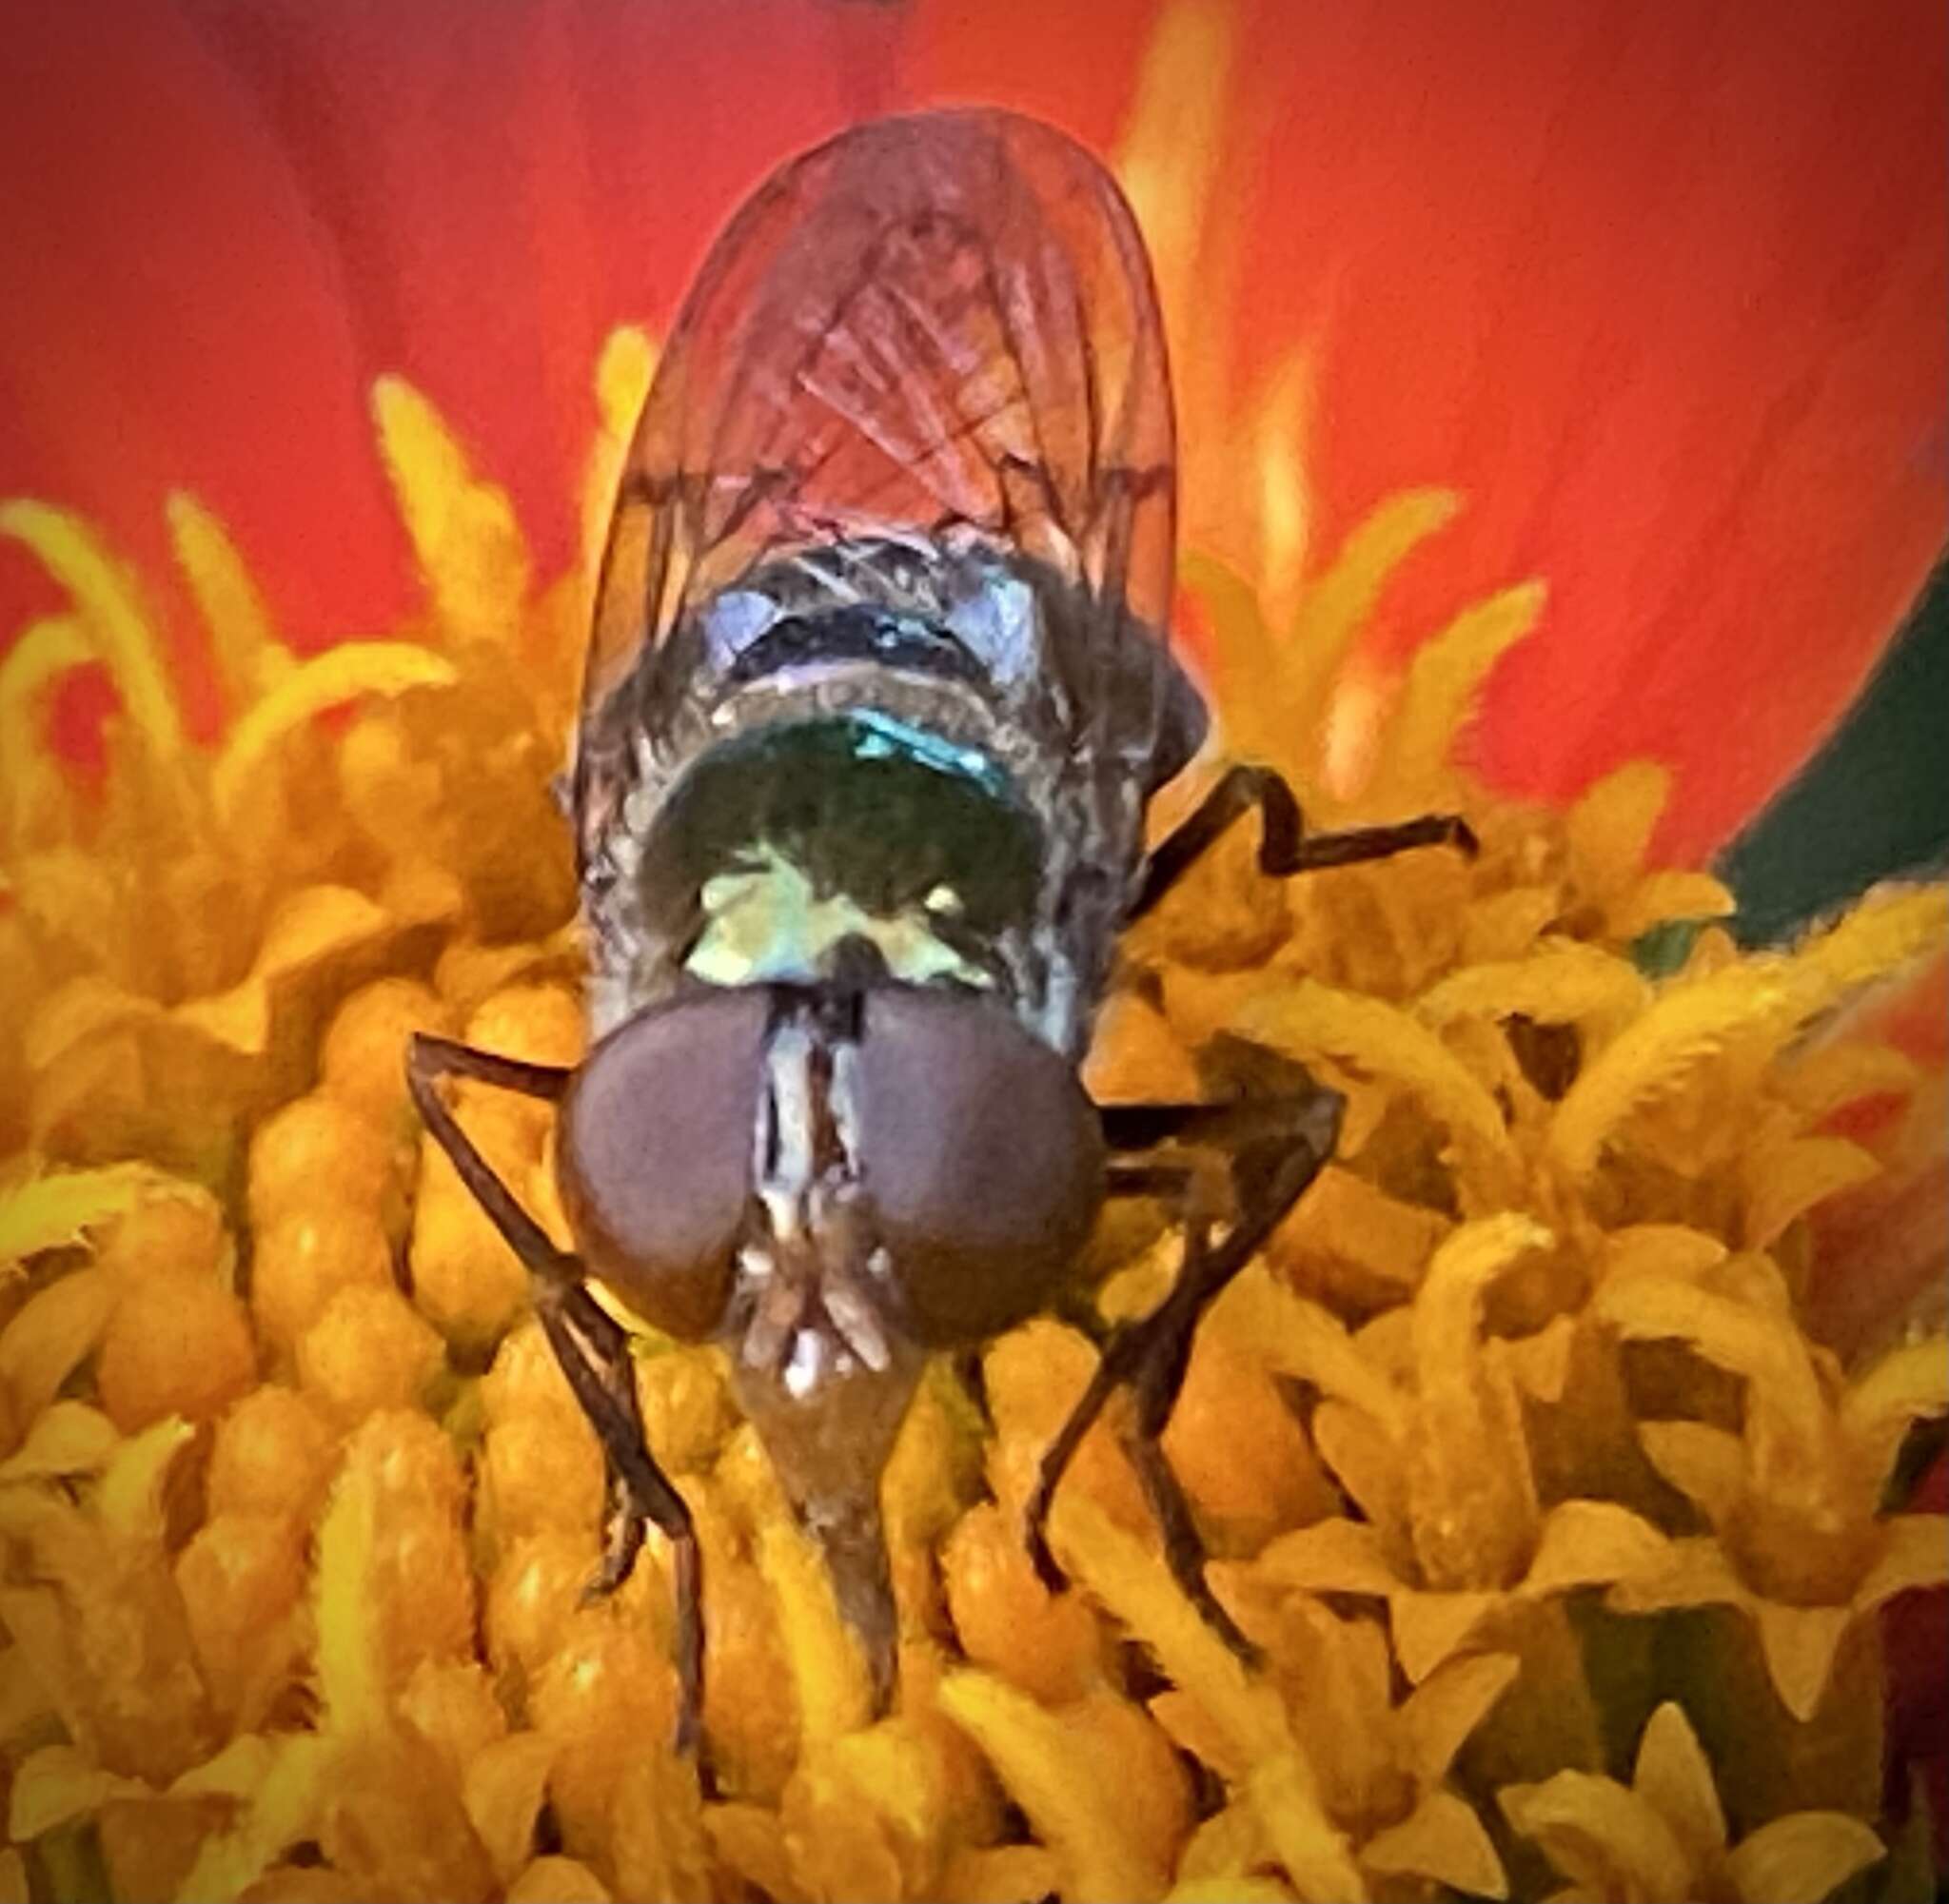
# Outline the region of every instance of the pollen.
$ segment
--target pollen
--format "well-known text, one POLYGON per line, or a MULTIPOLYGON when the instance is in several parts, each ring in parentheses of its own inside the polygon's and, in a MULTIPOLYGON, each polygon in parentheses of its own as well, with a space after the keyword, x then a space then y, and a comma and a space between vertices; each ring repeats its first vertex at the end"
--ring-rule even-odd
MULTIPOLYGON (((1898 1319, 1847 1361, 1818 1331, 1816 1291, 1848 1273, 1821 1214, 1894 1195, 1943 1146, 1939 1077, 1849 1025, 1859 1005, 1944 947, 1949 895, 1931 886, 1877 892, 1795 946, 1744 953, 1720 925, 1731 897, 1703 872, 1646 863, 1670 775, 1634 762, 1561 813, 1495 798, 1455 763, 1481 680, 1547 611, 1541 581, 1462 604, 1394 682, 1349 667, 1391 571, 1455 512, 1447 491, 1391 498, 1334 551, 1309 548, 1298 373, 1270 441, 1268 576, 1192 559, 1229 748, 1279 765, 1322 825, 1370 824, 1435 805, 1466 814, 1483 845, 1266 882, 1247 821, 1135 934, 1086 1074, 1099 1096, 1171 1102, 1206 1088, 1246 1041, 1346 1098, 1336 1158, 1205 1318, 1163 1446, 1210 1558, 1209 1587, 1252 1652, 1231 1651, 1171 1572, 1121 1401, 1085 1440, 1050 1523, 1062 1593, 1030 1563, 1021 1521, 1042 1457, 1116 1326, 1160 1301, 1185 1246, 1174 1212, 1146 1202, 1105 1217, 1065 1318, 1041 1317, 923 1381, 882 1485, 900 1665, 894 1710, 876 1718, 866 1663, 731 1391, 719 1352, 663 1340, 623 1312, 647 1437, 699 1528, 706 1659, 701 1761, 675 1754, 674 1553, 654 1532, 624 1588, 592 1600, 605 1498, 602 1455, 533 1316, 523 1271, 411 1112, 403 1067, 416 1031, 563 1068, 586 1054, 571 873, 545 790, 564 739, 562 596, 537 594, 512 508, 423 397, 393 380, 375 398, 384 455, 431 594, 413 634, 303 662, 285 650, 220 521, 185 497, 169 518, 231 704, 224 740, 192 746, 139 587, 85 524, 35 504, 0 516, 74 599, 0 667, 9 769, 3 974, 21 1030, 0 1040, 10 1143, 0 1216, 0 1732, 10 1815, 0 1895, 231 1898, 1271 1898, 1819 1895, 1852 1879, 1926 1893, 1925 1821, 1883 1810, 1880 1605, 1949 1578, 1949 1521, 1888 1507, 1917 1426, 1949 1414, 1949 1344, 1898 1319), (84 661, 107 660, 129 718, 99 813, 78 800, 45 740, 47 688, 84 661), (1641 955, 1653 927, 1690 946, 1674 968, 1641 955)), ((835 918, 774 864, 713 893, 708 958, 748 972, 778 934, 867 930, 904 971, 954 974, 931 929, 960 903, 945 887, 898 919, 835 918)), ((450 1101, 496 1169, 563 1244, 549 1105, 463 1083, 450 1101)), ((655 352, 633 333, 604 354, 597 462, 612 468, 655 352)))

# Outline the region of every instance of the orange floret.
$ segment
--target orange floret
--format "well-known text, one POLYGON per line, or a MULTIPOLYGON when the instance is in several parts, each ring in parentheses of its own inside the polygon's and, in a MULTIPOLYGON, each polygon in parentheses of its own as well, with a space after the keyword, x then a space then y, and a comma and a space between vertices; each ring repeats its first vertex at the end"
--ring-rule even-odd
POLYGON ((611 1904, 612 1894, 589 1867, 578 1860, 560 1856, 544 1856, 528 1863, 510 1884, 505 1894, 506 1904, 611 1904))
POLYGON ((508 1734, 508 1718, 482 1666, 475 1659, 427 1658, 415 1668, 398 1701, 399 1715, 442 1753, 455 1781, 463 1780, 468 1766, 508 1734))
POLYGON ((270 1870, 239 1894, 238 1904, 370 1904, 369 1894, 356 1879, 324 1866, 278 1865, 270 1870))
MULTIPOLYGON (((1044 1452, 1085 1388, 1097 1362, 1096 1353, 1079 1333, 1053 1321, 1036 1320, 998 1340, 983 1358, 989 1403, 996 1436, 988 1452, 988 1479, 997 1498, 1018 1515, 1033 1490, 1044 1452)), ((1063 1487, 1089 1497, 1133 1531, 1152 1525, 1138 1480, 1114 1439, 1115 1403, 1083 1439, 1063 1487)))
POLYGON ((1087 1600, 1073 1594, 1053 1597, 1034 1572, 1022 1539, 1018 1517, 989 1502, 965 1514, 947 1540, 941 1555, 949 1608, 960 1645, 970 1659, 998 1673, 1047 1704, 1076 1698, 1103 1676, 1107 1658, 1104 1635, 1087 1600))
MULTIPOLYGON (((528 1273, 457 1174, 445 1153, 429 1138, 423 1145, 408 1259, 414 1305, 447 1339, 469 1350, 490 1345, 518 1321, 528 1298, 528 1273)), ((474 1114, 471 1105, 465 1114, 465 1129, 507 1181, 522 1182, 530 1167, 518 1140, 512 1161, 500 1127, 474 1114)))
POLYGON ((382 979, 354 992, 339 1010, 325 1034, 321 1050, 321 1083, 325 1091, 343 1101, 379 1130, 389 1131, 410 1125, 405 1075, 406 1048, 414 1031, 450 1032, 451 1011, 430 987, 415 979, 382 979))
POLYGON ((436 1748, 404 1728, 381 1737, 365 1738, 339 1756, 328 1787, 318 1840, 334 1867, 355 1881, 364 1898, 441 1899, 443 1904, 486 1904, 496 1889, 491 1861, 436 1748))
POLYGON ((1191 1783, 1185 1764, 1159 1725, 1144 1709, 1109 1687, 1098 1687, 1064 1708, 1061 1715, 1077 1754, 1090 1762, 1098 1789, 1117 1794, 1117 1810, 1137 1851, 1157 1869, 1169 1870, 1192 1820, 1191 1783))
POLYGON ((1270 1370, 1226 1325, 1222 1304, 1199 1331, 1176 1406, 1162 1440, 1163 1448, 1197 1512, 1201 1531, 1213 1553, 1254 1553, 1277 1533, 1322 1518, 1337 1509, 1338 1499, 1295 1413, 1270 1379, 1270 1370))
POLYGON ((196 1423, 215 1418, 257 1380, 257 1352, 243 1303, 202 1271, 175 1270, 144 1277, 124 1288, 97 1357, 96 1378, 103 1407, 117 1426, 128 1434, 174 1414, 196 1423))
POLYGON ((573 1855, 601 1857, 607 1842, 609 1807, 626 1769, 647 1755, 667 1755, 674 1733, 676 1686, 666 1645, 642 1620, 600 1616, 579 1621, 569 1641, 541 1667, 530 1690, 528 1704, 533 1725, 561 1748, 551 1787, 565 1847, 573 1855))
POLYGON ((603 1467, 600 1448, 580 1410, 539 1325, 528 1325, 506 1337, 480 1388, 481 1403, 485 1421, 480 1472, 484 1523, 502 1541, 548 1528, 592 1532, 599 1522, 602 1505, 603 1467))
POLYGON ((305 1583, 303 1530, 287 1516, 218 1512, 198 1530, 176 1562, 175 1574, 203 1676, 218 1712, 226 1722, 245 1731, 259 1725, 285 1683, 303 1638, 293 1615, 305 1583))
POLYGON ((323 1204, 289 1211, 259 1235, 251 1265, 250 1307, 262 1338, 287 1355, 342 1288, 394 1286, 393 1248, 376 1210, 350 1204, 323 1204))
MULTIPOLYGON (((451 1443, 432 1421, 408 1409, 372 1413, 350 1436, 320 1539, 318 1619, 326 1704, 396 1698, 426 1660, 463 1659, 474 1652, 476 1622, 474 1582, 462 1521, 467 1482, 451 1443)), ((358 1702, 350 1712, 333 1712, 337 1724, 364 1722, 365 1707, 358 1702)))
POLYGON ((647 1440, 666 1471, 674 1475, 704 1470, 717 1457, 738 1420, 721 1366, 714 1357, 686 1353, 647 1355, 637 1364, 637 1388, 647 1440))
POLYGON ((180 1193, 146 1197, 100 1239, 95 1255, 96 1266, 133 1280, 170 1270, 207 1274, 213 1281, 223 1279, 231 1247, 222 1207, 214 1198, 185 1184, 180 1193))
POLYGON ((105 1803, 99 1817, 101 1859, 117 1900, 173 1897, 193 1865, 201 1843, 223 1824, 228 1808, 221 1798, 122 1798, 105 1803))
POLYGON ((210 1514, 287 1514, 307 1522, 322 1495, 335 1458, 333 1426, 312 1400, 296 1390, 266 1384, 243 1397, 217 1424, 206 1482, 207 1502, 210 1514))
POLYGON ((488 1659, 508 1685, 518 1687, 564 1643, 599 1559, 594 1531, 551 1528, 515 1540, 502 1548, 487 1585, 484 1624, 488 1659))
POLYGON ((707 1559, 705 1600, 705 1691, 703 1721, 712 1741, 713 1763, 724 1796, 777 1804, 798 1755, 799 1717, 773 1594, 751 1562, 725 1557, 707 1559))
POLYGON ((443 1365, 443 1345, 438 1336, 392 1286, 357 1286, 342 1288, 298 1342, 297 1367, 304 1387, 342 1422, 352 1423, 379 1410, 411 1405, 421 1400, 443 1365))
POLYGON ((600 1449, 585 1425, 545 1413, 535 1413, 490 1424, 483 1441, 481 1473, 483 1517, 498 1540, 505 1541, 550 1528, 585 1533, 596 1526, 603 1507, 603 1463, 600 1449))
POLYGON ((551 985, 526 984, 506 987, 482 1002, 467 1019, 465 1041, 476 1048, 541 1064, 571 1067, 581 1062, 587 1050, 588 1031, 582 1001, 572 989, 551 985))
POLYGON ((248 1207, 254 1229, 266 1230, 288 1213, 347 1207, 379 1216, 390 1233, 396 1233, 404 1215, 396 1148, 386 1135, 357 1109, 334 1096, 318 1091, 285 1106, 258 1128, 249 1147, 248 1207))

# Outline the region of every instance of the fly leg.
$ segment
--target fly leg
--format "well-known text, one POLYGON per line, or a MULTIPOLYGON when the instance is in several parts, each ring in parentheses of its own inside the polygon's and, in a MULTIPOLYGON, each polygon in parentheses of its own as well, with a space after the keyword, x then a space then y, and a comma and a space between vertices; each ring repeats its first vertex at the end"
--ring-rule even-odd
POLYGON ((406 1082, 422 1118, 466 1187, 528 1271, 535 1306, 556 1358, 604 1451, 607 1503, 603 1558, 584 1599, 604 1597, 621 1585, 634 1567, 649 1523, 654 1522, 671 1541, 674 1564, 679 1702, 677 1745, 687 1753, 698 1740, 702 1685, 702 1638, 699 1548, 690 1510, 648 1451, 624 1331, 588 1294, 578 1257, 558 1249, 467 1136, 436 1088, 441 1077, 466 1078, 549 1101, 559 1101, 573 1075, 565 1069, 523 1063, 425 1034, 416 1034, 409 1049, 406 1082))
POLYGON ((1284 779, 1273 769, 1236 763, 1228 769, 1195 811, 1147 857, 1136 899, 1127 916, 1133 921, 1154 908, 1197 859, 1243 815, 1256 806, 1261 816, 1260 869, 1273 877, 1382 858, 1425 845, 1450 844, 1472 855, 1477 849, 1476 837, 1461 815, 1430 814, 1402 822, 1307 835, 1299 801, 1284 779))
MULTIPOLYGON (((1025 1516, 1027 1544, 1037 1572, 1053 1592, 1068 1583, 1047 1542, 1046 1526, 1056 1488, 1082 1441, 1116 1389, 1129 1388, 1134 1407, 1120 1435, 1164 1536, 1166 1558, 1182 1590, 1230 1646, 1249 1659, 1252 1648, 1212 1595, 1205 1577, 1205 1555, 1187 1499, 1159 1444, 1184 1380, 1197 1323, 1206 1307, 1256 1252, 1332 1154, 1345 1105, 1339 1093, 1318 1087, 1297 1094, 1223 1104, 1111 1106, 1101 1109, 1104 1132, 1112 1152, 1150 1152, 1162 1146, 1195 1145, 1228 1148, 1232 1208, 1230 1226, 1214 1242, 1211 1216, 1194 1207, 1188 1221, 1183 1259, 1171 1290, 1154 1311, 1112 1332, 1091 1382, 1043 1456, 1025 1516)), ((1112 1165, 1112 1189, 1140 1194, 1170 1184, 1173 1171, 1185 1195, 1196 1196, 1197 1174, 1171 1164, 1112 1165)))

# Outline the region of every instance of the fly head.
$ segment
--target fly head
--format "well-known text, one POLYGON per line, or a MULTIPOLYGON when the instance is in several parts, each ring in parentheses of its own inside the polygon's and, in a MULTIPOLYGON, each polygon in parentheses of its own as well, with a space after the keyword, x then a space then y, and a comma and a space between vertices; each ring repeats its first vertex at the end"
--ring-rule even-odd
POLYGON ((876 981, 694 989, 632 1019, 595 1048, 562 1102, 557 1152, 564 1205, 587 1266, 653 1325, 685 1340, 721 1340, 731 1358, 734 1392, 761 1437, 795 1512, 825 1551, 843 1610, 865 1640, 883 1692, 892 1681, 894 1624, 879 1516, 878 1482, 929 1350, 982 1341, 1046 1308, 1084 1244, 1103 1197, 1104 1148, 1098 1119, 1071 1067, 995 1001, 969 989, 897 984, 876 981))

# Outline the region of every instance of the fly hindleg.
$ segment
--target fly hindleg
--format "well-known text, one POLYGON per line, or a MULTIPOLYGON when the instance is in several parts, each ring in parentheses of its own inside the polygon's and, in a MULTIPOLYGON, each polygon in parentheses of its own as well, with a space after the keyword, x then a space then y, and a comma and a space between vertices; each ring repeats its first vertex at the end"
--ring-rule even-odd
POLYGON ((1308 834, 1298 799, 1282 776, 1270 768, 1236 763, 1229 768, 1197 807, 1146 859, 1137 896, 1128 916, 1132 921, 1150 912, 1232 824, 1254 807, 1260 815, 1259 866, 1271 878, 1388 857, 1406 850, 1448 843, 1472 855, 1477 849, 1476 837, 1460 815, 1427 815, 1398 823, 1308 834))
POLYGON ((423 1119, 465 1186, 527 1270, 535 1306, 556 1358, 604 1451, 606 1504, 603 1560, 586 1596, 600 1599, 620 1587, 633 1569, 648 1524, 655 1523, 671 1542, 674 1563, 679 1688, 678 1748, 689 1752, 698 1741, 702 1686, 702 1637, 699 1547, 689 1508, 648 1451, 624 1330, 588 1294, 579 1258, 558 1248, 468 1137, 436 1088, 441 1077, 466 1078, 549 1101, 560 1101, 573 1074, 561 1068, 527 1064, 425 1034, 415 1034, 407 1061, 407 1086, 423 1119))
MULTIPOLYGON (((1187 1221, 1184 1255, 1171 1289, 1154 1310, 1111 1333, 1091 1382, 1043 1456, 1025 1517, 1027 1544, 1037 1571, 1053 1591, 1068 1583, 1047 1542, 1046 1526, 1056 1488, 1087 1432, 1118 1388, 1129 1389, 1133 1406, 1119 1434, 1164 1536, 1166 1558, 1181 1589, 1229 1644, 1248 1658, 1252 1650, 1211 1591, 1205 1577, 1205 1555, 1190 1505, 1159 1444, 1185 1376, 1196 1326, 1206 1307, 1258 1250, 1333 1153, 1345 1103, 1337 1092, 1316 1087, 1295 1094, 1218 1104, 1123 1105, 1102 1108, 1103 1130, 1112 1152, 1153 1152, 1164 1147, 1201 1145, 1228 1150, 1232 1209, 1228 1228, 1214 1240, 1210 1215, 1193 1208, 1187 1221)), ((1112 1166, 1112 1187, 1137 1194, 1176 1182, 1194 1198, 1197 1175, 1167 1164, 1112 1166)))

